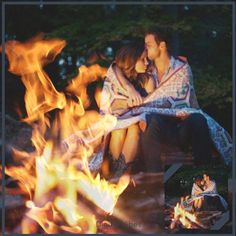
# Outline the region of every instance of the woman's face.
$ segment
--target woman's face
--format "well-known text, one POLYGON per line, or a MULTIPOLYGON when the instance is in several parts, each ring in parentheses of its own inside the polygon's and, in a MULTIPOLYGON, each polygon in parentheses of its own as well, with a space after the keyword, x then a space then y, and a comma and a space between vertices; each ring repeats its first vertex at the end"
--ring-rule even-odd
POLYGON ((148 63, 147 58, 147 53, 145 49, 144 51, 140 57, 137 61, 135 65, 135 71, 138 73, 144 73, 146 72, 148 63))

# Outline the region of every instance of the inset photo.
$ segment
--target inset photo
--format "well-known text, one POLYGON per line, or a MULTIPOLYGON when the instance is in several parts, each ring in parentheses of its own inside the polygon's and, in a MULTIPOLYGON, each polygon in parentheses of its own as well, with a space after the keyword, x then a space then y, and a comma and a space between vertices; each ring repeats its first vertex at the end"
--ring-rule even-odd
POLYGON ((231 210, 232 206, 232 195, 228 190, 228 180, 231 174, 228 168, 223 166, 206 166, 202 167, 188 166, 181 166, 165 183, 165 228, 168 233, 216 233, 214 232, 223 233, 232 233, 232 219, 231 221, 232 214, 231 210))

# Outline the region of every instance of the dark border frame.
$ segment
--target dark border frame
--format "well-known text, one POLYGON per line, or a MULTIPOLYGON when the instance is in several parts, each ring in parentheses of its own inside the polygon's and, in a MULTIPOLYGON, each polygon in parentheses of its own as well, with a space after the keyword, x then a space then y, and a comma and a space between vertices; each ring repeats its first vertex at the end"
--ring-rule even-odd
MULTIPOLYGON (((235 158, 236 154, 235 141, 235 121, 236 117, 235 112, 235 92, 236 81, 235 74, 235 40, 235 28, 236 24, 235 11, 235 7, 236 3, 233 1, 173 1, 175 2, 170 1, 166 2, 162 1, 155 2, 155 1, 115 1, 85 1, 81 2, 77 1, 70 1, 66 2, 60 1, 46 1, 41 0, 37 1, 5 1, 1 3, 2 9, 2 49, 2 105, 2 138, 2 191, 2 195, 5 196, 5 175, 4 171, 5 165, 5 6, 10 5, 75 5, 107 5, 111 4, 122 5, 183 5, 232 5, 232 70, 232 76, 233 90, 232 94, 233 98, 232 108, 233 124, 233 150, 232 173, 232 179, 228 181, 230 181, 232 185, 231 192, 232 190, 232 234, 216 234, 220 236, 227 235, 227 236, 236 234, 236 218, 235 220, 236 212, 235 214, 236 208, 236 181, 235 177, 236 171, 236 162, 235 158)), ((2 235, 5 235, 5 200, 2 196, 2 235)), ((213 234, 193 234, 199 236, 203 235, 205 236, 213 234)), ((172 234, 163 233, 160 235, 170 235, 172 234)), ((56 234, 59 235, 71 235, 69 234, 56 234)), ((40 234, 31 234, 34 235, 42 235, 40 234)), ((183 235, 191 235, 189 234, 180 234, 183 235)), ((9 234, 12 235, 18 235, 16 234, 9 234)))

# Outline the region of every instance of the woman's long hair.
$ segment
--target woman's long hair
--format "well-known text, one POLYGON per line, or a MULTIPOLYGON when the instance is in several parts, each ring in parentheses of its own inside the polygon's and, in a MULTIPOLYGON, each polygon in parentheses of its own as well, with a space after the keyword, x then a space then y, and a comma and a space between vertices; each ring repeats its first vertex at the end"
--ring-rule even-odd
POLYGON ((201 176, 200 177, 199 175, 195 177, 194 183, 198 185, 199 188, 203 190, 202 181, 203 180, 201 176))
POLYGON ((135 67, 136 63, 141 56, 144 51, 145 47, 143 42, 135 42, 124 46, 118 51, 115 58, 115 62, 117 66, 121 69, 125 76, 129 81, 131 81, 137 78, 138 75, 135 69, 135 67))

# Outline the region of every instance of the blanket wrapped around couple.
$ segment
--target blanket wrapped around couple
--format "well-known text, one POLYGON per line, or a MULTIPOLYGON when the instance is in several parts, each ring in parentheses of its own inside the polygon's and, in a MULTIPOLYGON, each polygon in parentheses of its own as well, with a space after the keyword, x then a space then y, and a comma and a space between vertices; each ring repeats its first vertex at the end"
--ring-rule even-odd
POLYGON ((204 201, 201 207, 203 209, 215 209, 220 210, 220 209, 224 211, 225 210, 228 208, 228 205, 224 198, 219 194, 218 195, 216 184, 214 180, 210 180, 205 187, 204 190, 195 183, 193 185, 191 193, 191 197, 184 201, 183 202, 183 206, 186 208, 192 207, 192 203, 197 200, 200 199, 204 201))
POLYGON ((120 108, 114 111, 111 110, 111 104, 118 99, 127 99, 128 95, 126 90, 122 86, 116 76, 112 66, 108 69, 101 96, 100 110, 102 114, 111 114, 117 116, 117 123, 114 129, 126 128, 139 121, 146 119, 146 115, 152 113, 183 118, 193 113, 200 113, 206 118, 211 138, 217 150, 220 154, 223 160, 226 165, 231 165, 232 161, 232 156, 233 146, 231 137, 226 130, 222 127, 211 117, 200 109, 192 108, 192 92, 194 92, 193 87, 191 69, 187 62, 180 60, 176 60, 175 66, 168 77, 163 80, 152 93, 145 97, 143 104, 140 106, 127 109, 128 108, 120 108))
POLYGON ((228 209, 228 204, 226 201, 220 194, 216 193, 211 193, 205 192, 207 193, 202 193, 195 196, 193 196, 182 203, 186 210, 187 209, 191 209, 192 207, 192 203, 197 200, 201 198, 204 202, 205 201, 202 207, 201 208, 206 210, 207 209, 221 210, 224 211, 228 209))

